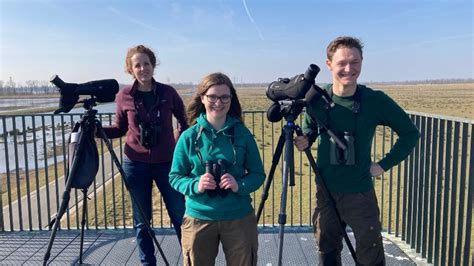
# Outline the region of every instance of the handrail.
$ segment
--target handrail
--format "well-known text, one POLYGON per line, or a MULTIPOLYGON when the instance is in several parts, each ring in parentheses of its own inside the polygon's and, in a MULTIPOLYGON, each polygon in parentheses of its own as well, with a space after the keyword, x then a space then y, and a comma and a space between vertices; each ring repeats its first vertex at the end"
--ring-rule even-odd
MULTIPOLYGON (((458 265, 472 263, 472 255, 474 246, 472 217, 474 182, 474 120, 415 112, 407 112, 421 132, 420 142, 406 160, 373 181, 378 195, 382 225, 387 233, 404 241, 430 263, 437 265, 458 265)), ((34 114, 30 115, 0 115, 0 204, 2 208, 0 215, 0 231, 19 231, 48 230, 45 226, 56 211, 64 183, 63 177, 65 172, 67 142, 72 123, 78 120, 82 114, 34 114)), ((110 229, 127 228, 132 226, 128 195, 114 166, 110 162, 102 142, 98 140, 99 153, 104 152, 100 162, 101 168, 91 189, 87 229, 105 228, 110 229)), ((289 189, 289 201, 287 205, 288 226, 309 226, 314 205, 314 177, 308 160, 296 150, 295 161, 296 186, 289 189)), ((244 121, 255 137, 266 169, 270 169, 272 156, 284 123, 271 123, 267 121, 265 111, 245 111, 244 121)), ((278 222, 280 187, 278 182, 274 182, 260 221, 262 226, 276 226, 278 222)), ((378 127, 373 143, 372 152, 373 160, 377 160, 392 147, 397 137, 389 128, 378 127)), ((72 193, 70 207, 61 229, 79 228, 79 212, 82 202, 81 193, 72 193)), ((155 197, 154 206, 153 227, 171 227, 164 205, 159 197, 155 197)), ((103 124, 111 124, 114 113, 103 113, 98 116, 103 124)), ((123 140, 114 140, 119 158, 123 156, 123 140)), ((255 206, 260 203, 261 189, 252 194, 255 206)), ((276 170, 275 179, 281 178, 276 170)), ((301 115, 297 123, 302 124, 301 115)))

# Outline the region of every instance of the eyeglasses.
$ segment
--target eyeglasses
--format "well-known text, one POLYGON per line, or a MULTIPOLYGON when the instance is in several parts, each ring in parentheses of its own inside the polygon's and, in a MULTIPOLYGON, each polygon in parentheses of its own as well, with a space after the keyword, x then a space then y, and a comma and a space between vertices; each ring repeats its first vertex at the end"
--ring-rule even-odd
POLYGON ((204 95, 207 97, 208 101, 212 103, 216 103, 219 99, 221 102, 221 103, 225 104, 229 103, 232 97, 231 95, 226 95, 218 96, 211 94, 207 95, 204 95))

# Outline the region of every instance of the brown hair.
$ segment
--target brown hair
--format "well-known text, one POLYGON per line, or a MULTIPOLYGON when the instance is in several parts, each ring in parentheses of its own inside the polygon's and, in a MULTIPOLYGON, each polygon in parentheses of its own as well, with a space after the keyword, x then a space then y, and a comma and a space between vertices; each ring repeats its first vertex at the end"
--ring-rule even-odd
POLYGON ((347 36, 340 36, 342 37, 338 37, 335 39, 328 45, 327 50, 327 59, 331 61, 336 50, 341 47, 352 48, 356 48, 360 53, 362 59, 363 52, 362 54, 363 44, 358 38, 347 36))
POLYGON ((138 53, 142 53, 147 55, 148 56, 153 67, 154 69, 158 64, 159 66, 159 62, 157 62, 157 59, 153 51, 149 48, 143 45, 138 45, 136 46, 128 49, 128 50, 125 61, 125 71, 130 74, 133 75, 131 59, 132 56, 138 53))
POLYGON ((188 121, 190 125, 194 125, 197 119, 201 113, 205 113, 205 107, 201 100, 201 96, 205 95, 209 88, 215 85, 227 85, 229 88, 232 96, 229 110, 228 115, 243 121, 242 116, 242 111, 240 103, 237 96, 236 91, 229 77, 222 73, 216 72, 218 73, 212 73, 204 77, 199 85, 198 85, 196 93, 192 98, 189 105, 188 104, 187 113, 188 121))

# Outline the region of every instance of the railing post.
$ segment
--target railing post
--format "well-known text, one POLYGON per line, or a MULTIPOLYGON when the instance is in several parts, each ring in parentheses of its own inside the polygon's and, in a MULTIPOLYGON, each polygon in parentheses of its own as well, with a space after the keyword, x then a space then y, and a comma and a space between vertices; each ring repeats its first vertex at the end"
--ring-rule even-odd
POLYGON ((438 119, 434 119, 430 118, 431 121, 433 121, 432 132, 432 149, 430 163, 430 173, 429 178, 430 182, 429 199, 429 217, 428 226, 429 224, 428 233, 428 239, 424 238, 427 243, 427 252, 428 250, 427 259, 428 263, 433 263, 433 251, 434 227, 434 221, 435 213, 440 212, 436 210, 435 201, 435 196, 438 191, 436 186, 437 182, 440 177, 436 170, 438 149, 438 119))
POLYGON ((444 154, 446 144, 445 141, 445 120, 440 120, 438 133, 439 131, 438 152, 439 156, 437 162, 437 177, 436 190, 437 194, 435 211, 436 209, 435 226, 435 232, 439 232, 434 238, 433 243, 434 241, 434 261, 433 259, 435 265, 439 265, 440 253, 440 245, 442 232, 441 231, 441 216, 443 208, 442 202, 443 190, 443 178, 445 177, 443 174, 443 164, 445 153, 444 154))
POLYGON ((450 199, 449 226, 448 239, 449 243, 448 254, 448 265, 454 265, 454 249, 455 241, 454 243, 456 225, 457 223, 456 215, 457 203, 456 204, 457 198, 458 169, 459 153, 459 134, 460 122, 454 122, 453 148, 452 163, 451 188, 450 199))
MULTIPOLYGON (((8 141, 6 125, 6 118, 7 117, 3 116, 1 121, 2 121, 3 134, 4 148, 5 158, 6 178, 6 183, 8 187, 9 181, 9 167, 8 146, 8 141)), ((3 197, 4 189, 2 183, 3 185, 3 180, 0 179, 0 206, 2 209, 0 212, 0 229, 3 233, 5 230, 5 225, 3 211, 3 197)))
MULTIPOLYGON (((460 165, 460 173, 459 188, 458 203, 459 203, 457 208, 458 212, 457 223, 457 232, 455 250, 455 254, 454 265, 461 265, 461 256, 462 246, 464 217, 465 200, 467 172, 467 150, 468 142, 467 144, 468 136, 468 123, 462 123, 462 128, 461 139, 460 146, 461 144, 460 165)), ((466 226, 468 227, 471 225, 466 223, 466 226)), ((463 265, 467 265, 466 260, 463 265)), ((468 208, 465 213, 469 212, 468 208)))
POLYGON ((466 207, 467 211, 466 216, 466 225, 465 236, 466 236, 464 249, 463 252, 463 261, 465 265, 471 265, 474 263, 474 259, 470 249, 471 242, 472 226, 468 226, 472 224, 472 215, 474 196, 474 136, 474 127, 471 123, 470 137, 471 135, 470 142, 470 152, 469 173, 467 191, 467 202, 466 207))
POLYGON ((432 161, 431 158, 431 151, 432 147, 431 143, 432 131, 432 118, 424 117, 425 125, 425 141, 424 158, 423 183, 423 209, 422 218, 421 243, 422 257, 426 259, 427 245, 428 245, 427 240, 428 219, 429 203, 430 205, 429 199, 430 185, 432 184, 432 180, 430 178, 430 165, 432 161))
MULTIPOLYGON (((451 167, 451 155, 452 129, 452 121, 447 121, 446 130, 446 143, 445 141, 446 146, 445 161, 444 181, 443 202, 443 213, 447 214, 449 211, 449 193, 450 189, 451 167)), ((448 227, 448 215, 443 215, 442 229, 441 231, 443 236, 441 239, 441 255, 440 264, 444 264, 447 260, 446 261, 447 251, 447 241, 449 236, 447 235, 448 227)))

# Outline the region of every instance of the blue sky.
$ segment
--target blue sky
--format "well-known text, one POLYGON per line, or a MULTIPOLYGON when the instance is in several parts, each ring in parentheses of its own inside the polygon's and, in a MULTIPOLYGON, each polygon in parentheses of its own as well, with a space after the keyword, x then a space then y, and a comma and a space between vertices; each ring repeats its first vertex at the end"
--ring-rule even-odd
POLYGON ((202 77, 211 72, 220 71, 228 75, 236 82, 269 82, 280 77, 289 77, 304 72, 310 63, 314 63, 322 67, 316 82, 330 82, 330 74, 324 64, 326 46, 334 38, 340 35, 349 35, 358 37, 365 43, 363 67, 360 82, 381 81, 394 81, 474 77, 473 12, 473 1, 439 0, 319 0, 313 1, 293 0, 188 0, 182 1, 146 0, 0 0, 0 46, 0 79, 6 81, 11 76, 14 81, 21 82, 28 80, 48 80, 55 73, 68 82, 84 82, 97 79, 115 78, 121 83, 130 83, 132 79, 124 70, 124 60, 127 49, 138 44, 147 45, 155 51, 162 64, 156 68, 155 76, 158 80, 168 83, 189 82, 198 83, 202 77))

